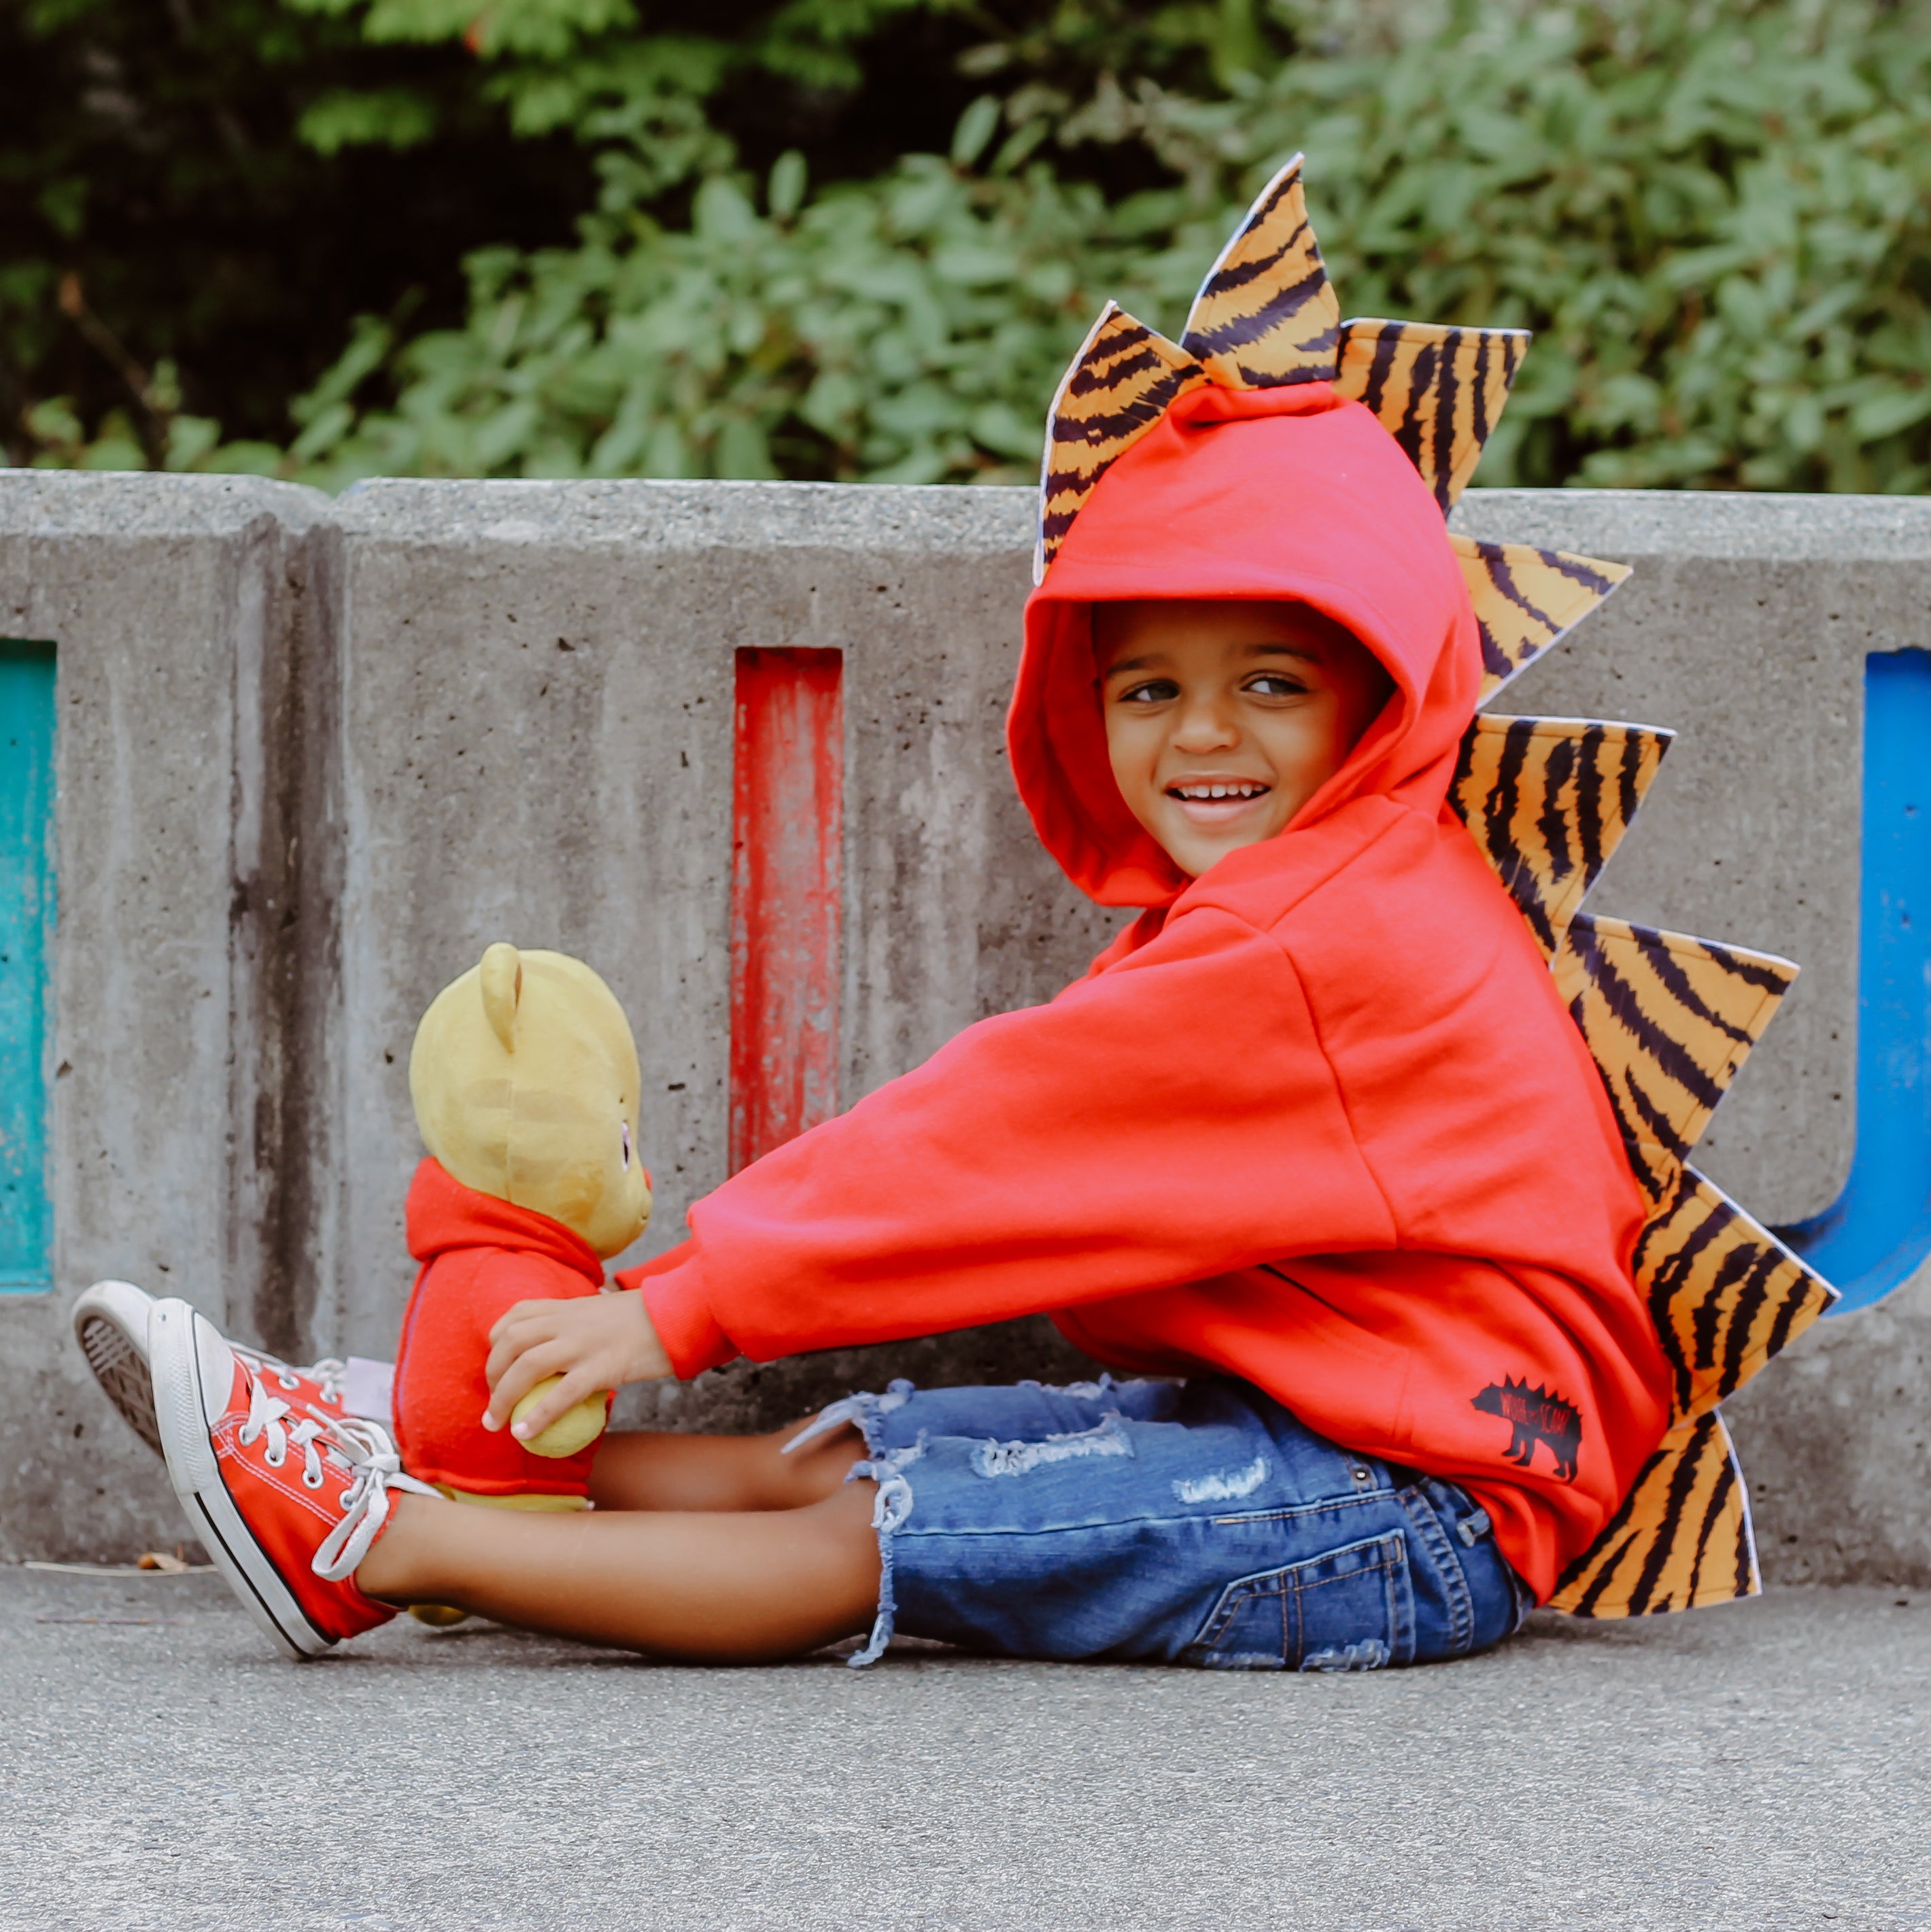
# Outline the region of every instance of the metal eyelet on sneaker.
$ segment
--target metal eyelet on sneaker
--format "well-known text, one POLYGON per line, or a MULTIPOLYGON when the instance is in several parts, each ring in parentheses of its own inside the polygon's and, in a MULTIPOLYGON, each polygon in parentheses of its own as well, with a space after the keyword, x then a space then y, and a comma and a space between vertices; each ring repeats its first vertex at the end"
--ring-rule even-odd
POLYGON ((265 1453, 264 1460, 268 1467, 279 1469, 286 1461, 286 1450, 277 1450, 272 1444, 265 1453))
POLYGON ((304 1487, 317 1491, 322 1487, 325 1479, 322 1471, 318 1467, 312 1473, 305 1468, 301 1479, 304 1487))

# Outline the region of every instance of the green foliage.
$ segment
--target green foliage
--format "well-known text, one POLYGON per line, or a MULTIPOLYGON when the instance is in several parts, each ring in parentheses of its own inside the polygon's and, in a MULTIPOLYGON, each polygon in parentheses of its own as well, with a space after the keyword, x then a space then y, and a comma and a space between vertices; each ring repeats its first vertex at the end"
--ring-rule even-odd
POLYGON ((1629 485, 1922 491, 1931 481, 1931 14, 1923 6, 1642 3, 1569 10, 1461 6, 1428 35, 1285 64, 1227 103, 1201 104, 1141 91, 1129 124, 1178 172, 1218 179, 1230 160, 1257 165, 1292 144, 1306 148, 1317 227, 1350 310, 1531 326, 1538 340, 1482 480, 1629 485))
POLYGON ((304 472, 334 486, 367 474, 823 477, 907 482, 1022 478, 1037 468, 1040 402, 1057 381, 1067 341, 1109 283, 1079 276, 1129 268, 1129 250, 1102 243, 1110 217, 1096 190, 1059 183, 1042 166, 1021 179, 976 177, 932 156, 910 156, 882 183, 832 190, 795 214, 805 171, 794 150, 775 164, 762 212, 730 176, 710 176, 694 195, 688 226, 674 231, 613 214, 587 220, 580 247, 521 256, 500 250, 472 257, 470 310, 463 328, 422 335, 391 352, 385 332, 369 328, 335 373, 300 406, 304 425, 292 454, 304 472), (397 406, 358 415, 350 404, 366 372, 380 366, 400 385, 397 406))
MULTIPOLYGON (((1609 0, 1555 8, 1525 0, 1229 0, 1148 8, 1110 0, 1043 0, 994 18, 964 0, 795 0, 723 21, 682 21, 617 0, 299 0, 301 15, 376 43, 473 49, 472 90, 527 141, 567 128, 594 169, 594 202, 568 241, 474 250, 447 315, 409 314, 402 288, 349 332, 349 346, 293 407, 298 433, 284 452, 220 442, 208 408, 136 437, 152 462, 262 468, 337 485, 367 473, 789 476, 1003 481, 1032 473, 1044 406, 1064 362, 1107 296, 1171 332, 1240 206, 1288 152, 1307 150, 1311 208, 1347 312, 1528 325, 1539 338, 1482 482, 1917 490, 1931 486, 1931 0, 1609 0), (896 157, 812 134, 812 100, 862 88, 864 128, 895 130, 896 157)), ((429 111, 390 80, 313 94, 298 123, 313 146, 439 148, 451 94, 429 111)), ((82 422, 55 398, 25 418, 40 460, 85 463, 130 450, 127 419, 82 422)))

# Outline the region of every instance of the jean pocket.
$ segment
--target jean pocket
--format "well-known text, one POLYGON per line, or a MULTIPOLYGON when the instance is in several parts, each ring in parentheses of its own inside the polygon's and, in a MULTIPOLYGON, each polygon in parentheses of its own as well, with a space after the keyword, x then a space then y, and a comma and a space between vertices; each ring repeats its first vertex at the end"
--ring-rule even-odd
POLYGON ((1411 1661, 1414 1621, 1405 1536, 1398 1532, 1339 1548, 1303 1562, 1240 1578, 1228 1584, 1199 1634, 1183 1654, 1185 1662, 1208 1668, 1350 1671, 1366 1670, 1411 1661))

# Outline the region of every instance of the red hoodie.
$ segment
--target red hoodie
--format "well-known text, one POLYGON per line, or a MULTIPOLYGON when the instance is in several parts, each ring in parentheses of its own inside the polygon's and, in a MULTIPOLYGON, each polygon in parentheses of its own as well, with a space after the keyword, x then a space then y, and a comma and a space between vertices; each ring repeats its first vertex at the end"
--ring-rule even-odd
POLYGON ((736 1175, 690 1210, 691 1240, 619 1281, 637 1286, 680 1376, 729 1360, 912 1336, 1042 1311, 1099 1360, 1141 1372, 1227 1371, 1258 1385, 1342 1445, 1459 1482, 1490 1511, 1504 1554, 1539 1597, 1600 1531, 1666 1426, 1666 1370, 1629 1264, 1645 1210, 1594 1066, 1517 910, 1445 802, 1480 679, 1477 631, 1436 502, 1394 440, 1363 406, 1312 383, 1253 392, 1206 387, 1184 395, 1102 477, 1033 599, 1008 733, 1015 778, 1042 838, 1076 885, 1101 904, 1151 908, 1054 1002, 970 1027, 922 1066, 736 1175), (1300 600, 1347 626, 1387 666, 1396 692, 1341 770, 1273 839, 1235 852, 1190 881, 1132 817, 1110 775, 1090 628, 1093 600, 1155 597, 1300 600))
POLYGON ((472 1495, 586 1496, 595 1444, 569 1458, 538 1457, 508 1432, 484 1431, 480 1420, 490 1394, 485 1374, 490 1329, 520 1300, 574 1298, 598 1292, 605 1279, 601 1258, 578 1234, 551 1217, 463 1186, 433 1158, 420 1162, 407 1196, 405 1220, 409 1252, 422 1264, 403 1317, 393 1390, 397 1444, 411 1474, 472 1495))

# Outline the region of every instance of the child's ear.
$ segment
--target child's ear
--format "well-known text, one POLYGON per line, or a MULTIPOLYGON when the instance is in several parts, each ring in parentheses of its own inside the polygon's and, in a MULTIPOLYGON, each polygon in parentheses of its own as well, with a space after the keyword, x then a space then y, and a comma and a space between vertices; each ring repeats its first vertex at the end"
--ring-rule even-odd
POLYGON ((506 1052, 514 1052, 517 1012, 522 989, 522 967, 517 949, 505 942, 490 944, 483 956, 479 969, 480 989, 484 1011, 490 1027, 506 1052))

